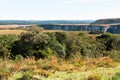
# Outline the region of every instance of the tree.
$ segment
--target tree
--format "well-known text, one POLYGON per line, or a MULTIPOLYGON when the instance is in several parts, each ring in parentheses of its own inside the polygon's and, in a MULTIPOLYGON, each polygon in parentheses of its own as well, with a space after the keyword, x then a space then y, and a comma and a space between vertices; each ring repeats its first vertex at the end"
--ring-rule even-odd
POLYGON ((17 36, 11 35, 0 35, 0 57, 5 58, 9 58, 11 53, 11 49, 13 45, 13 43, 17 40, 17 36))

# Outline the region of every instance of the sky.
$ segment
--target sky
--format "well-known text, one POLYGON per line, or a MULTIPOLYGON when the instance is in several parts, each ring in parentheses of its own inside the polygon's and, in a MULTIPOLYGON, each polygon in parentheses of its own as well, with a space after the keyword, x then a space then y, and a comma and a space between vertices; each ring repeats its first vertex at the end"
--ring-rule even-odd
POLYGON ((120 18, 120 0, 0 0, 0 20, 93 20, 105 18, 120 18))

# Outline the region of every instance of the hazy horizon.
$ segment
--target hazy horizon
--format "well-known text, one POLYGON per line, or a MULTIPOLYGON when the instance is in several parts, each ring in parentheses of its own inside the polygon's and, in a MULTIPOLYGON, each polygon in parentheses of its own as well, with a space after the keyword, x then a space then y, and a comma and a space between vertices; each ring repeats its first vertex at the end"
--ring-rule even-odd
MULTIPOLYGON (((17 20, 30 21, 85 21, 83 20, 88 21, 95 21, 91 19, 92 20, 88 19, 84 19, 80 20, 82 19, 78 20, 80 19, 76 20, 73 19, 71 20, 63 19, 65 20, 59 19, 55 19, 51 20, 53 19, 47 20, 48 19, 44 20, 39 20, 35 19, 37 20, 30 19, 26 20, 28 19, 0 19, 1 20, 9 20, 7 21, 12 20, 14 20, 12 21, 17 20)), ((96 18, 96 20, 97 20, 97 19, 96 18)))
POLYGON ((119 12, 120 6, 120 0, 53 0, 47 1, 49 0, 2 0, 0 3, 0 11, 1 9, 0 16, 0 20, 43 20, 41 21, 46 20, 95 20, 99 19, 114 18, 120 18, 120 10, 119 12))

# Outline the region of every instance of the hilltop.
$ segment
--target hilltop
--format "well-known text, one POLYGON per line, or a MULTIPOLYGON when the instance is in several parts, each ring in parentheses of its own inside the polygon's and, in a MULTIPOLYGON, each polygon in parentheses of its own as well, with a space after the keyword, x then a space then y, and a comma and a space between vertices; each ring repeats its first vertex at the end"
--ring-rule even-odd
POLYGON ((37 25, 46 24, 90 24, 90 23, 94 21, 92 20, 43 20, 45 21, 41 20, 0 20, 0 25, 7 25, 14 24, 25 25, 29 25, 33 24, 37 25))
POLYGON ((111 24, 120 23, 120 18, 112 18, 110 19, 100 19, 93 22, 90 24, 111 24))

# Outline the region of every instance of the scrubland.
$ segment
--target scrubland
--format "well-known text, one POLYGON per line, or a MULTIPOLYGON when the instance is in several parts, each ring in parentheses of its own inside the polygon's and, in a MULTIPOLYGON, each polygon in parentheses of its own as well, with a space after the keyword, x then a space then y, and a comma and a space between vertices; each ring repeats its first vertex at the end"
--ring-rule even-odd
MULTIPOLYGON (((113 34, 109 33, 93 34, 89 34, 89 32, 84 32, 76 31, 78 32, 71 31, 73 32, 59 31, 46 31, 40 28, 35 27, 37 28, 32 28, 26 29, 20 34, 15 35, 13 34, 6 34, 6 31, 0 35, 0 80, 120 80, 120 35, 113 34)), ((15 33, 17 32, 12 32, 15 33)))

